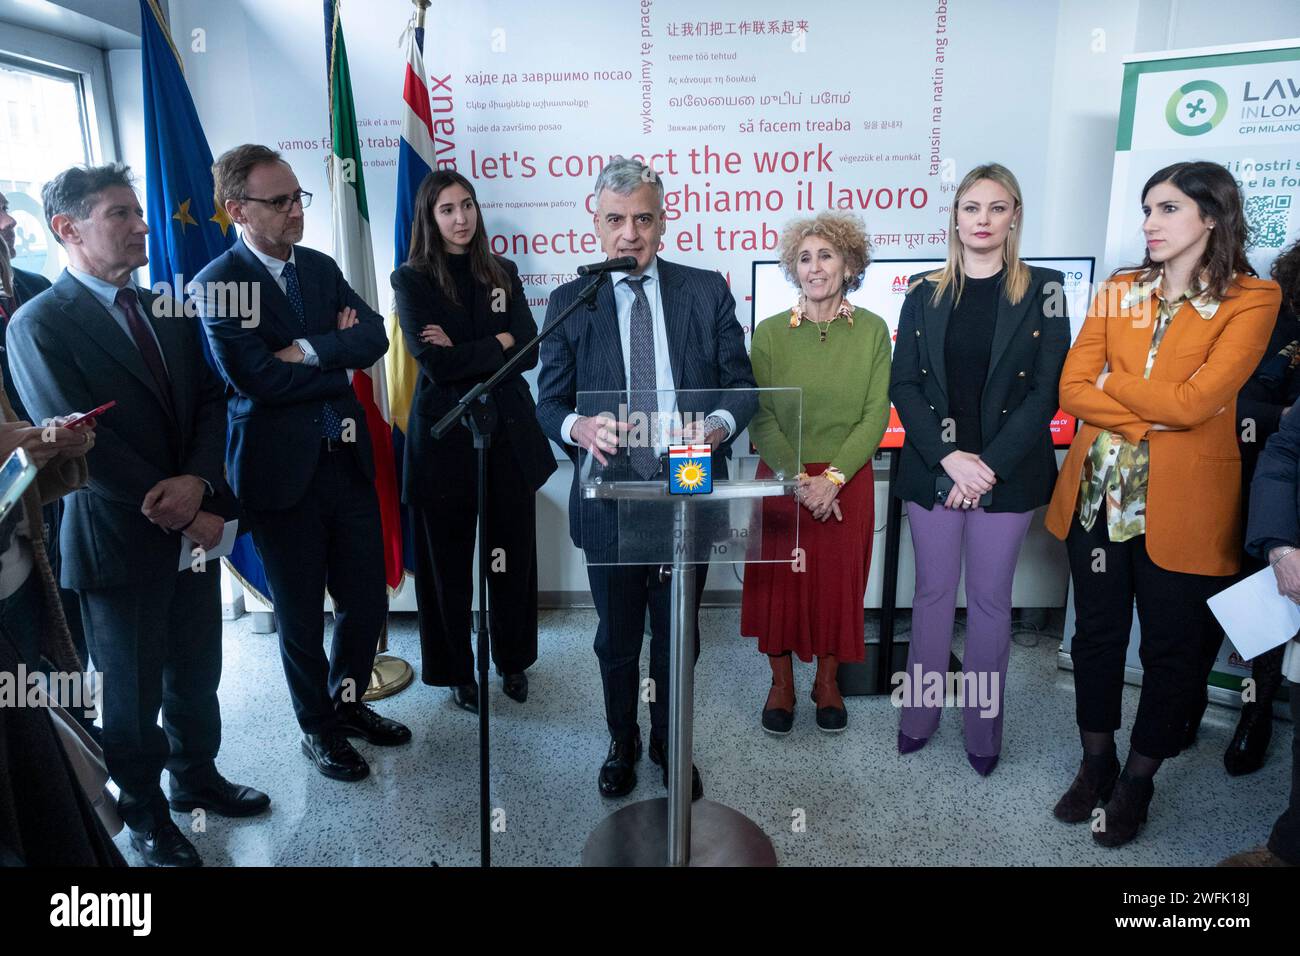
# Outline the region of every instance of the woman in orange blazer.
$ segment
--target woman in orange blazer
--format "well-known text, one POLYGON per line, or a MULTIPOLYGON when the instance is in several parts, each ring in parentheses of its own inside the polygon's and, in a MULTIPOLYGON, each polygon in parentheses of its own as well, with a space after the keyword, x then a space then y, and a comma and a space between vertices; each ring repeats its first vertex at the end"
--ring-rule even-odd
POLYGON ((1167 166, 1150 177, 1142 192, 1146 254, 1141 267, 1117 273, 1102 286, 1065 363, 1059 388, 1062 409, 1083 419, 1060 473, 1045 524, 1051 533, 1066 541, 1074 589, 1076 628, 1072 645, 1078 722, 1084 751, 1082 766, 1053 813, 1066 822, 1088 821, 1098 803, 1104 803, 1104 827, 1092 833, 1101 845, 1118 846, 1133 839, 1146 816, 1160 762, 1182 750, 1188 722, 1198 707, 1220 637, 1204 601, 1230 583, 1241 551, 1239 454, 1234 427, 1236 395, 1253 371, 1268 341, 1282 297, 1277 284, 1257 278, 1245 255, 1246 228, 1238 186, 1224 167, 1206 161, 1167 166), (1135 600, 1141 629, 1142 689, 1126 762, 1121 773, 1113 736, 1120 726, 1125 661, 1135 600))

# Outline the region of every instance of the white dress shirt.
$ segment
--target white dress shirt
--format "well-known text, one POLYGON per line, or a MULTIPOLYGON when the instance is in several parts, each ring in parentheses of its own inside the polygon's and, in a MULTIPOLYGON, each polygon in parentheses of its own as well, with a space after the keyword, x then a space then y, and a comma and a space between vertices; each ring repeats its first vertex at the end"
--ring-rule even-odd
MULTIPOLYGON (((673 374, 658 271, 658 260, 656 257, 642 274, 645 280, 642 285, 650 308, 654 340, 655 364, 655 390, 672 393, 677 387, 673 374)), ((636 296, 632 286, 627 280, 633 276, 627 272, 611 272, 619 335, 626 383, 631 383, 631 315, 636 296)), ((677 407, 674 395, 661 395, 659 411, 661 428, 656 440, 656 448, 662 454, 669 446, 668 426, 676 419, 677 407)), ((561 426, 561 437, 569 444, 573 444, 572 429, 582 415, 575 412, 565 418, 561 426)), ((735 430, 735 420, 728 411, 720 409, 710 413, 725 421, 728 438, 735 430)))
MULTIPOLYGON (((297 269, 295 254, 293 247, 287 260, 281 260, 263 253, 247 240, 241 233, 240 239, 259 261, 263 263, 281 290, 287 295, 287 283, 283 276, 284 268, 287 263, 293 263, 297 269)), ((303 364, 311 366, 319 366, 319 357, 307 338, 297 338, 293 340, 303 353, 303 364)), ((353 381, 353 369, 346 369, 349 382, 353 381)), ((299 283, 301 291, 301 274, 299 273, 299 283)))
MULTIPOLYGON (((276 282, 282 292, 287 294, 287 283, 283 275, 286 264, 293 263, 296 269, 295 253, 291 245, 290 257, 286 260, 282 260, 264 253, 248 242, 241 234, 241 240, 257 259, 261 261, 276 282)), ((300 348, 304 355, 303 364, 315 366, 319 365, 319 359, 315 351, 306 338, 298 338, 293 341, 300 348)))

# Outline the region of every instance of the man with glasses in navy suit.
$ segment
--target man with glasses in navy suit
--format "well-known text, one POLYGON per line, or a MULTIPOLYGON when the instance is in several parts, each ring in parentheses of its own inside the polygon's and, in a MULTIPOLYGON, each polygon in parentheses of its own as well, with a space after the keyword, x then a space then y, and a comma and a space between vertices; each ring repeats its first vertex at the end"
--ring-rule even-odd
POLYGON ((350 288, 332 258, 300 245, 310 193, 303 192, 292 168, 267 146, 243 145, 225 152, 213 165, 216 200, 240 230, 242 238, 195 277, 204 290, 203 321, 215 360, 228 385, 229 441, 226 472, 245 509, 270 588, 290 695, 303 734, 301 748, 324 776, 352 782, 368 776, 369 766, 347 737, 386 747, 410 741, 409 728, 377 714, 362 702, 388 611, 380 514, 374 483, 374 465, 364 411, 352 390, 351 370, 369 368, 385 354, 388 344, 382 318, 350 288), (336 607, 330 655, 324 652, 323 602, 327 587, 336 607))

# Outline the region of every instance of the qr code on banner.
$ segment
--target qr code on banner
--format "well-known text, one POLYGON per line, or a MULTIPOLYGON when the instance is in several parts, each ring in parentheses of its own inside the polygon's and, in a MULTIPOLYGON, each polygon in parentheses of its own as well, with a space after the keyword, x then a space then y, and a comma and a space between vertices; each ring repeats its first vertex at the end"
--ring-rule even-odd
POLYGON ((1284 245, 1288 231, 1289 214, 1293 198, 1287 194, 1250 196, 1246 198, 1245 209, 1248 233, 1248 245, 1253 248, 1280 248, 1284 245))

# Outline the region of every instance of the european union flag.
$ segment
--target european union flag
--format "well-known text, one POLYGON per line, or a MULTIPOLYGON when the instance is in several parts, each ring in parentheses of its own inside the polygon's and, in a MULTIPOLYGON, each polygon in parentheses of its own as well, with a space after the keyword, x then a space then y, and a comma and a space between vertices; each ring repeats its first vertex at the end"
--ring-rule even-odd
MULTIPOLYGON (((150 273, 155 290, 165 290, 178 300, 185 300, 185 287, 199 271, 236 241, 236 231, 223 210, 214 206, 214 185, 211 170, 213 158, 183 75, 182 62, 156 0, 140 0, 141 18, 143 92, 146 148, 146 213, 150 229, 148 243, 150 273)), ((269 603, 269 591, 262 565, 248 534, 242 534, 228 562, 244 584, 269 603)), ((206 335, 199 334, 207 359, 211 362, 206 335)))
POLYGON ((175 298, 184 299, 184 285, 206 265, 235 241, 236 233, 224 210, 216 209, 213 196, 212 155, 183 75, 182 63, 155 0, 140 0, 142 27, 142 64, 146 151, 147 219, 150 225, 149 242, 150 273, 155 286, 166 282, 175 298))
POLYGON ((712 448, 709 444, 669 446, 669 494, 708 494, 712 492, 711 463, 712 448))

